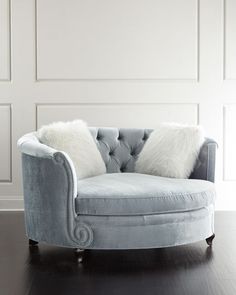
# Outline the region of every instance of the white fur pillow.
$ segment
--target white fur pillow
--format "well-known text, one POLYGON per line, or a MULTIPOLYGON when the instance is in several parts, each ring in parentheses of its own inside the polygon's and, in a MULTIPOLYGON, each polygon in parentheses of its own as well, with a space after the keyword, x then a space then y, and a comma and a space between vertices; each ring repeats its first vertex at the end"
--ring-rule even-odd
POLYGON ((78 178, 83 178, 95 176, 106 173, 106 168, 104 162, 93 138, 85 122, 81 120, 77 120, 70 122, 59 122, 53 123, 49 125, 41 127, 37 132, 37 136, 42 143, 47 145, 60 151, 64 151, 69 155, 73 162, 75 167, 76 173, 78 178))
POLYGON ((182 125, 174 123, 163 123, 151 133, 140 154, 135 167, 135 172, 173 178, 188 178, 193 170, 195 163, 204 140, 203 130, 201 126, 196 126, 182 125))

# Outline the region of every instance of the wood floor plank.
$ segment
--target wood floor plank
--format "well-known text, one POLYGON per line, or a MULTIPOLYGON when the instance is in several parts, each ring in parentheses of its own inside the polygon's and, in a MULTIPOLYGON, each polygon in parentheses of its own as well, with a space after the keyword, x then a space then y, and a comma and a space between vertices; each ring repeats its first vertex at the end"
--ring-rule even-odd
POLYGON ((42 244, 37 247, 29 248, 27 239, 25 235, 23 212, 0 212, 0 295, 39 295, 56 294, 71 295, 75 294, 86 295, 127 295, 151 294, 172 295, 236 295, 236 212, 216 212, 216 222, 215 229, 216 237, 212 248, 208 248, 205 241, 189 245, 159 249, 116 251, 86 251, 83 265, 79 265, 72 249, 63 248, 42 244))

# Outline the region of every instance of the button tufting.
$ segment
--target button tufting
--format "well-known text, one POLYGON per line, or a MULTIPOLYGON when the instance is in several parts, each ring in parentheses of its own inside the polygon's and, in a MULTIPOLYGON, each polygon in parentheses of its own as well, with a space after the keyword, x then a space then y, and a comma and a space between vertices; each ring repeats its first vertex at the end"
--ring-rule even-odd
POLYGON ((130 131, 119 129, 96 129, 96 133, 93 133, 94 139, 100 152, 104 159, 107 168, 107 172, 132 172, 133 170, 136 159, 137 159, 141 149, 144 144, 149 137, 150 132, 147 130, 135 130, 135 136, 130 136, 130 131))
POLYGON ((142 139, 143 141, 147 140, 148 137, 147 134, 144 134, 143 138, 142 139))
POLYGON ((125 172, 126 168, 125 166, 122 166, 120 169, 121 172, 125 172))
POLYGON ((136 154, 134 150, 130 152, 131 157, 132 156, 136 156, 134 155, 136 154))

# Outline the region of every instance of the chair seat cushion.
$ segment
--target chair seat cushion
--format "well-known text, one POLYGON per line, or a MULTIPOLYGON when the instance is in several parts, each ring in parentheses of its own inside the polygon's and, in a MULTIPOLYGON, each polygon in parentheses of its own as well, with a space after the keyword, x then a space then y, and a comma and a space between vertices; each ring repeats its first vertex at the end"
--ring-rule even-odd
POLYGON ((84 179, 78 180, 78 195, 75 201, 76 214, 91 215, 110 215, 114 216, 129 215, 142 215, 172 212, 179 212, 195 210, 208 206, 214 203, 215 197, 215 193, 214 184, 208 181, 191 179, 175 179, 135 173, 112 173, 84 179))

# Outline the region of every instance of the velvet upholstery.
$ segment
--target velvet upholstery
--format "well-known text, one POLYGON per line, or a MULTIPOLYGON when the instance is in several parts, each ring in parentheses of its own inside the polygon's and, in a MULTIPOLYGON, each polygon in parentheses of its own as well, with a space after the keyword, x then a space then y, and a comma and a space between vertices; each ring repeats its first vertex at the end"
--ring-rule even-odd
POLYGON ((214 203, 215 199, 215 193, 214 186, 211 182, 202 180, 176 179, 160 177, 150 175, 135 173, 111 173, 85 179, 78 180, 78 195, 75 201, 76 214, 99 215, 141 215, 176 212, 190 211, 206 207, 214 203))
MULTIPOLYGON (((96 128, 89 128, 93 137, 97 144, 107 168, 107 173, 128 172, 133 172, 135 161, 142 148, 152 131, 151 129, 147 129, 103 128, 96 128)), ((196 162, 194 170, 190 176, 190 178, 208 180, 214 182, 215 164, 215 153, 217 145, 213 139, 206 138, 199 154, 198 161, 196 162)))
POLYGON ((182 212, 162 214, 130 216, 101 216, 81 215, 80 219, 83 223, 88 224, 92 227, 94 239, 89 248, 92 249, 130 249, 153 248, 157 248, 181 245, 196 242, 202 240, 212 235, 214 231, 214 206, 213 205, 197 210, 182 212))
MULTIPOLYGON (((214 191, 209 197, 205 195, 201 206, 195 207, 185 207, 189 209, 176 212, 151 212, 146 212, 145 205, 141 214, 122 215, 121 209, 118 215, 104 215, 76 214, 79 210, 76 199, 81 195, 78 187, 81 180, 77 179, 73 163, 66 153, 53 149, 40 143, 33 132, 24 136, 17 142, 22 154, 22 163, 26 230, 28 238, 41 242, 45 242, 56 245, 92 249, 120 249, 143 248, 154 248, 185 244, 205 239, 214 233, 214 191)), ((96 128, 90 128, 107 168, 107 173, 122 172, 133 172, 135 161, 147 138, 152 130, 138 129, 96 128)), ((190 178, 214 181, 215 159, 216 143, 206 138, 193 172, 190 178)), ((199 187, 205 188, 205 182, 199 182, 199 187)), ((114 207, 111 212, 116 213, 114 207)))

